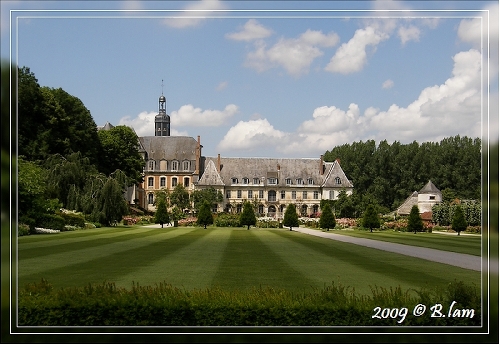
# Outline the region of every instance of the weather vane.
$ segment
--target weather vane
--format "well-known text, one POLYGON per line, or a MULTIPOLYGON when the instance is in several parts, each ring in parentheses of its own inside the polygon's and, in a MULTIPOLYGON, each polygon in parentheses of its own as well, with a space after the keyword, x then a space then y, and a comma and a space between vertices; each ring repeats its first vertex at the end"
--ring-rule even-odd
POLYGON ((162 91, 162 96, 163 94, 163 88, 164 84, 163 83, 163 78, 162 80, 162 85, 161 83, 162 91))

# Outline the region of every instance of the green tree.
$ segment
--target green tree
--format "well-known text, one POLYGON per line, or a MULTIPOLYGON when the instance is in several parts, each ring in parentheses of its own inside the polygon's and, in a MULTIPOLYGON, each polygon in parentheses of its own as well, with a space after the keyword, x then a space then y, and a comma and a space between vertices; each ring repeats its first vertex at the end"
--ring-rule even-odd
POLYGON ((256 225, 256 221, 257 221, 253 207, 251 203, 251 202, 248 201, 244 203, 242 212, 239 219, 240 225, 244 226, 246 225, 248 230, 249 230, 251 225, 256 225))
POLYGON ((462 209, 461 205, 456 205, 455 208, 452 223, 452 229, 457 232, 459 236, 461 231, 465 231, 467 228, 467 222, 464 215, 463 209, 462 209))
POLYGON ((100 161, 100 171, 107 175, 112 173, 117 170, 122 170, 131 180, 129 184, 141 182, 143 178, 142 173, 144 166, 144 161, 139 151, 138 138, 135 132, 129 126, 116 126, 109 130, 100 130, 98 133, 99 140, 102 147, 102 155, 100 161))
POLYGON ((170 222, 170 216, 167 209, 167 193, 163 190, 156 192, 155 200, 156 206, 155 219, 155 223, 159 223, 163 229, 163 225, 170 222))
POLYGON ((200 207, 205 200, 211 205, 222 202, 223 198, 222 192, 211 187, 205 189, 192 191, 191 198, 195 210, 199 210, 200 207))
POLYGON ((329 204, 325 204, 321 211, 320 220, 319 219, 320 228, 327 229, 328 232, 330 228, 334 228, 336 224, 335 218, 331 208, 329 204))
POLYGON ((210 208, 210 204, 208 202, 204 202, 201 206, 200 209, 198 213, 197 224, 205 226, 204 227, 205 230, 208 224, 213 224, 213 216, 210 208))
POLYGON ((173 206, 177 206, 180 210, 190 209, 190 198, 189 193, 186 189, 182 184, 177 184, 172 192, 171 191, 170 198, 170 204, 173 206))
POLYGON ((108 177, 106 181, 103 186, 100 197, 100 221, 107 225, 116 225, 128 211, 128 207, 123 195, 124 195, 124 191, 123 186, 118 180, 112 177, 108 177))
POLYGON ((292 227, 298 227, 299 225, 298 216, 296 210, 296 208, 294 204, 288 204, 287 208, 286 208, 284 216, 283 225, 289 227, 291 232, 292 231, 292 227))
POLYGON ((376 209, 374 205, 370 204, 364 212, 362 221, 363 227, 371 229, 370 230, 370 232, 373 232, 373 228, 379 228, 380 226, 380 220, 376 209))
POLYGON ((416 235, 417 231, 422 231, 423 229, 423 222, 419 212, 418 206, 417 205, 413 205, 408 218, 408 222, 407 229, 409 231, 413 231, 416 235))

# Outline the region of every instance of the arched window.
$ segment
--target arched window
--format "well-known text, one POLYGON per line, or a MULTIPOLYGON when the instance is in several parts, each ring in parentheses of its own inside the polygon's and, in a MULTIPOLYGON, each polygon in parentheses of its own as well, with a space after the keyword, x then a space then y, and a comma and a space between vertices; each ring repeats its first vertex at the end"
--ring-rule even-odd
POLYGON ((292 183, 292 179, 291 178, 287 178, 286 177, 285 182, 287 185, 291 185, 292 183))
POLYGON ((318 213, 319 207, 318 205, 313 205, 313 213, 316 214, 318 213))
POLYGON ((272 190, 268 192, 268 201, 276 201, 276 191, 272 190))
POLYGON ((148 204, 153 204, 154 200, 153 198, 153 194, 151 193, 149 194, 148 195, 148 204))
POLYGON ((189 187, 190 182, 190 178, 189 177, 185 177, 184 180, 184 187, 189 187))
POLYGON ((154 185, 154 178, 152 177, 148 177, 148 187, 153 187, 154 185))
POLYGON ((160 187, 165 187, 166 185, 166 177, 160 177, 160 187))
POLYGON ((314 180, 312 178, 308 178, 307 183, 310 185, 314 185, 314 180))
POLYGON ((335 183, 337 184, 341 184, 341 179, 339 177, 335 177, 335 183))
POLYGON ((178 161, 172 161, 171 165, 172 167, 172 171, 177 171, 178 169, 178 163, 179 165, 178 161))
POLYGON ((155 168, 155 162, 154 160, 150 160, 148 165, 148 169, 150 170, 154 170, 155 168))
POLYGON ((185 171, 189 171, 190 167, 190 162, 188 161, 184 161, 183 164, 183 170, 185 171))
POLYGON ((172 180, 172 187, 175 187, 177 185, 178 181, 177 177, 173 177, 172 180))
POLYGON ((245 176, 242 180, 242 183, 245 184, 249 184, 249 179, 246 177, 245 176))

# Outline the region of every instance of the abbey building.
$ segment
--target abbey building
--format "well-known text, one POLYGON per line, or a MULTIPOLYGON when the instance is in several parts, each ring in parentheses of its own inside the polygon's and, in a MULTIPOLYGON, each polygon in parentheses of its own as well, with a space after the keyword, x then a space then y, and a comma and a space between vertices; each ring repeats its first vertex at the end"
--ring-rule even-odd
POLYGON ((170 136, 170 117, 166 112, 166 98, 162 95, 159 99, 159 111, 155 118, 154 136, 139 137, 140 150, 145 160, 144 175, 144 182, 139 185, 135 193, 135 199, 141 207, 154 211, 155 191, 163 189, 173 190, 178 184, 182 184, 188 192, 212 187, 221 192, 224 200, 212 208, 214 212, 228 211, 233 212, 241 212, 244 200, 249 200, 257 204, 259 214, 273 217, 282 216, 287 205, 291 203, 295 204, 299 213, 306 216, 320 212, 320 203, 322 199, 336 199, 341 191, 352 194, 353 186, 343 171, 338 160, 334 162, 325 162, 322 157, 306 159, 280 158, 248 158, 208 157, 203 156, 200 135, 196 139, 184 136, 170 136))

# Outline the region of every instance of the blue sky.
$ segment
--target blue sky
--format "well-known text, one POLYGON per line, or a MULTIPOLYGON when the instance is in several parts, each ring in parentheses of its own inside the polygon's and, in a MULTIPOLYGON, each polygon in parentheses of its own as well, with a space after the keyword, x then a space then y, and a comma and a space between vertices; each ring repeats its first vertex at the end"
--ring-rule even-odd
POLYGON ((2 1, 2 59, 9 59, 10 40, 12 36, 12 61, 33 71, 42 86, 60 87, 83 101, 98 126, 107 122, 132 126, 139 136, 154 135, 154 117, 158 111, 158 97, 163 93, 167 99, 167 111, 171 117, 172 135, 201 136, 204 155, 234 157, 317 157, 335 146, 367 139, 407 142, 437 141, 456 134, 485 138, 498 135, 498 115, 487 118, 488 112, 498 114, 498 1, 425 2, 403 1, 337 2, 256 2, 204 1, 190 2, 116 1, 108 2, 44 1, 38 2, 2 1), (489 61, 486 53, 488 43, 492 49, 489 61), (9 27, 9 9, 13 23, 9 27), (491 26, 487 27, 488 14, 491 26))

